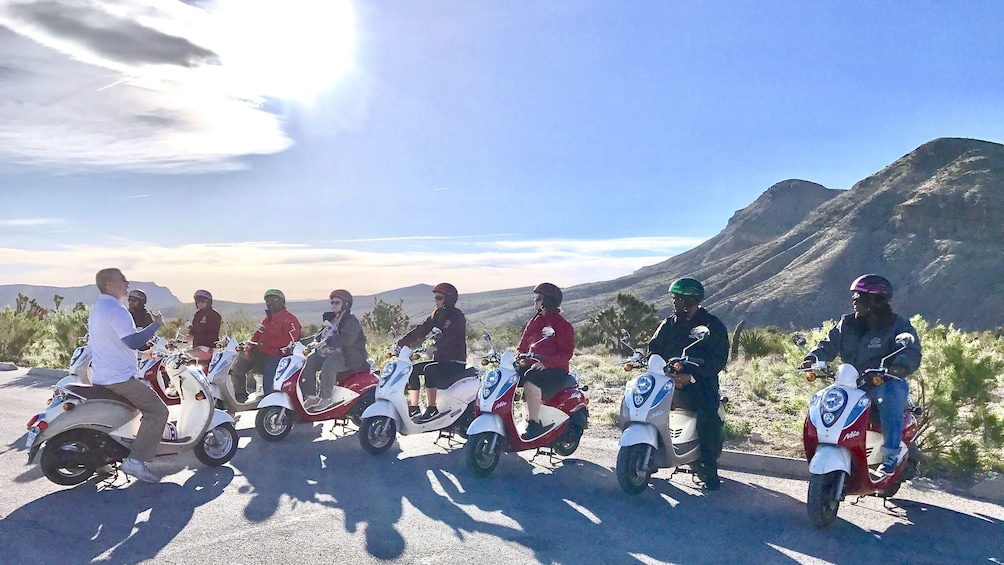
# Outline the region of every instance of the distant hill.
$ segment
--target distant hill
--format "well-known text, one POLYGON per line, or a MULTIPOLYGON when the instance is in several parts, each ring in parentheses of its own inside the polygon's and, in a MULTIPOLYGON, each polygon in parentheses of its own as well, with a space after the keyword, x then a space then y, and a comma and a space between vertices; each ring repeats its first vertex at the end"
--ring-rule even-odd
MULTIPOLYGON (((92 285, 73 287, 62 287, 27 285, 0 285, 0 309, 5 305, 15 306, 18 294, 22 294, 31 299, 35 299, 42 307, 53 308, 53 297, 57 294, 64 297, 62 304, 63 309, 71 308, 79 301, 89 306, 97 300, 98 296, 97 286, 92 285)), ((151 282, 130 281, 130 289, 141 289, 148 295, 148 304, 154 305, 159 308, 174 307, 180 304, 179 300, 168 288, 157 285, 151 282)))
MULTIPOLYGON (((999 275, 1004 247, 1004 145, 970 139, 940 138, 923 145, 845 191, 829 189, 808 181, 788 180, 772 186, 752 204, 736 213, 722 232, 694 249, 616 280, 569 287, 563 310, 572 322, 580 322, 613 303, 617 292, 626 292, 656 304, 664 314, 672 307, 666 289, 678 277, 693 276, 703 281, 709 293, 705 305, 730 325, 746 319, 750 324, 801 328, 815 326, 850 310, 849 283, 860 274, 876 271, 895 284, 894 309, 906 316, 920 314, 930 321, 942 320, 968 330, 991 329, 1004 325, 1004 281, 999 275)), ((473 317, 489 324, 517 318, 518 301, 509 312, 488 307, 473 317)))
MULTIPOLYGON (((670 282, 685 275, 703 280, 709 294, 704 304, 730 326, 742 320, 757 326, 809 328, 850 310, 849 283, 858 275, 873 271, 889 278, 895 286, 894 309, 906 316, 918 314, 969 330, 992 329, 1004 325, 1004 280, 999 275, 1004 248, 1004 145, 971 139, 942 138, 926 143, 847 190, 834 190, 806 180, 786 180, 769 187, 755 202, 735 213, 719 234, 691 250, 617 279, 565 288, 564 314, 574 323, 582 322, 614 303, 617 294, 624 291, 656 305, 664 316, 671 307, 667 292, 670 282)), ((462 294, 459 304, 474 327, 524 323, 531 315, 531 287, 462 294)), ((393 304, 403 301, 404 312, 416 323, 424 319, 433 307, 430 284, 422 284, 355 299, 354 313, 361 316, 371 309, 375 298, 393 304)), ((0 304, 12 304, 19 291, 49 307, 53 294, 63 294, 65 304, 95 301, 95 287, 66 288, 0 285, 0 304)), ((131 283, 151 295, 150 302, 170 316, 174 310, 187 308, 167 289, 151 283, 131 283)), ((327 299, 290 302, 288 306, 304 323, 316 323, 328 308, 327 299)), ((222 313, 241 310, 258 317, 265 305, 215 302, 222 313)))

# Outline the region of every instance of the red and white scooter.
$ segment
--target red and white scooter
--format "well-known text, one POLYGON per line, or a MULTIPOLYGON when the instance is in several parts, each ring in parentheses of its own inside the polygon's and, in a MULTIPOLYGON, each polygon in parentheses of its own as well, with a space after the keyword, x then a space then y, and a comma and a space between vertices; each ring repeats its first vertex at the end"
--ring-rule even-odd
POLYGON ((274 392, 261 399, 256 418, 256 430, 263 439, 270 441, 278 441, 285 437, 292 428, 294 413, 303 421, 308 423, 331 420, 344 422, 348 419, 359 426, 364 411, 374 400, 374 393, 378 379, 368 370, 359 371, 349 375, 334 387, 332 404, 321 411, 307 410, 303 405, 304 398, 298 382, 310 351, 298 340, 286 347, 290 354, 281 359, 276 370, 274 382, 274 392))
MULTIPOLYGON (((469 439, 465 447, 466 466, 478 477, 488 476, 496 467, 503 451, 514 452, 536 449, 540 452, 569 456, 577 449, 582 433, 588 426, 588 400, 584 393, 589 387, 580 385, 576 377, 569 375, 567 386, 540 405, 540 424, 549 431, 527 442, 522 439, 516 426, 513 410, 519 377, 516 366, 528 367, 538 360, 533 355, 531 345, 529 353, 520 355, 518 360, 509 350, 499 357, 492 346, 488 356, 489 362, 498 361, 498 367, 487 373, 477 394, 477 410, 479 414, 467 431, 469 439)), ((538 342, 554 337, 553 328, 545 327, 542 331, 544 338, 538 342)), ((490 336, 485 339, 490 342, 490 336)))
MULTIPOLYGON (((903 481, 913 478, 922 455, 915 442, 918 431, 917 415, 923 412, 923 408, 909 405, 904 411, 900 463, 893 473, 884 475, 876 472, 882 458, 883 435, 879 423, 877 406, 873 406, 865 391, 886 381, 900 378, 886 372, 885 362, 906 348, 915 339, 909 332, 896 335, 896 343, 901 347, 881 360, 880 368, 868 370, 861 376, 851 364, 841 364, 834 375, 825 362, 817 362, 805 371, 810 381, 818 377, 834 379, 834 383, 811 396, 803 431, 803 443, 811 475, 807 494, 807 508, 810 521, 818 528, 826 528, 834 522, 840 503, 847 495, 891 497, 897 492, 903 481)), ((796 333, 795 344, 804 347, 805 339, 796 333)))

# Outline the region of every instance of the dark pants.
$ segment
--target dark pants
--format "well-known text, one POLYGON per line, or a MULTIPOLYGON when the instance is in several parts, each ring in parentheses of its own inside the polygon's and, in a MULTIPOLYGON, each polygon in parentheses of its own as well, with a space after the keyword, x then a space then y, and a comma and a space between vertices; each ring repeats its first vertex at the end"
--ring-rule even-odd
POLYGON ((426 388, 443 390, 447 389, 463 376, 466 368, 466 363, 457 361, 432 361, 415 364, 407 386, 407 390, 419 390, 421 386, 419 377, 424 374, 426 388))
POLYGON ((276 369, 282 357, 281 355, 273 356, 264 355, 257 350, 253 350, 251 359, 244 355, 239 355, 232 370, 232 375, 236 396, 242 396, 248 387, 248 380, 247 375, 249 371, 261 372, 263 379, 263 391, 265 396, 272 392, 276 369))
POLYGON ((703 377, 696 383, 678 389, 676 393, 682 396, 685 403, 696 412, 697 421, 696 426, 701 457, 709 476, 717 476, 717 461, 722 451, 723 441, 723 423, 718 413, 719 407, 719 397, 718 376, 712 377, 703 377))
POLYGON ((359 371, 368 370, 368 365, 352 369, 347 368, 344 362, 344 357, 339 353, 334 353, 324 358, 316 352, 306 358, 304 369, 301 373, 301 385, 304 396, 320 396, 327 399, 332 399, 334 386, 348 376, 359 371), (318 389, 317 379, 318 372, 320 372, 321 389, 318 389))
POLYGON ((542 401, 546 401, 563 389, 571 385, 575 381, 570 381, 569 374, 561 368, 549 368, 551 369, 533 370, 528 370, 524 372, 520 379, 518 386, 523 386, 524 383, 529 382, 540 388, 542 401))

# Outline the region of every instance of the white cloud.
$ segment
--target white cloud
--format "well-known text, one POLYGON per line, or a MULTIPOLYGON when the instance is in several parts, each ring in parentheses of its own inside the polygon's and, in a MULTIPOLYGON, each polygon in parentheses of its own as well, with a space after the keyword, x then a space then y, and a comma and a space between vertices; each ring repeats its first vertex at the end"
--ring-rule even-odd
POLYGON ((257 301, 265 288, 281 287, 290 299, 323 298, 331 288, 343 287, 360 294, 369 294, 420 283, 435 283, 447 279, 466 292, 528 286, 546 279, 562 286, 612 279, 663 260, 700 242, 689 238, 630 238, 621 240, 582 242, 567 241, 497 242, 489 248, 465 253, 418 251, 369 252, 341 247, 327 248, 269 242, 198 244, 170 248, 141 242, 125 242, 116 248, 76 246, 54 250, 28 251, 0 247, 0 265, 18 265, 17 274, 11 269, 0 269, 0 284, 31 284, 65 286, 85 285, 101 267, 120 266, 130 277, 151 280, 169 287, 177 296, 186 296, 197 288, 209 288, 222 299, 247 302, 257 301), (648 254, 619 257, 607 252, 638 248, 642 240, 656 248, 648 254))
POLYGON ((59 224, 64 223, 64 220, 52 218, 23 218, 21 219, 0 219, 0 226, 5 227, 28 227, 59 224))
POLYGON ((254 0, 221 0, 205 10, 172 0, 84 0, 0 1, 0 124, 0 156, 38 165, 188 173, 241 167, 239 156, 280 152, 292 144, 283 130, 281 118, 266 111, 266 97, 309 97, 351 68, 352 12, 348 1, 317 3, 295 0, 280 4, 254 0))

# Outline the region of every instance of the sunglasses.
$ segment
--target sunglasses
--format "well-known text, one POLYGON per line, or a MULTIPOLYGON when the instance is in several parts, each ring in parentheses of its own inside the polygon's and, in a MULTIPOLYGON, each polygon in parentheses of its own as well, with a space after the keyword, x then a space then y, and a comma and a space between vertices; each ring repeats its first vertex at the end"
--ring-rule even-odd
POLYGON ((437 301, 441 301, 445 300, 445 296, 443 295, 434 295, 434 300, 437 301))

